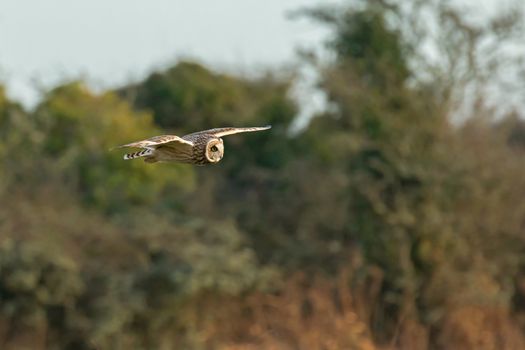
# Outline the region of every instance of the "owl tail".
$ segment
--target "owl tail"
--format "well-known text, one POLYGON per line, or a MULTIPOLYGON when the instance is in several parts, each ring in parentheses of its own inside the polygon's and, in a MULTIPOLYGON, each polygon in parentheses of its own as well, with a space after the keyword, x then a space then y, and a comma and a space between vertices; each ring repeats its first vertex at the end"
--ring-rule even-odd
POLYGON ((125 154, 123 158, 124 160, 137 159, 135 158, 145 157, 149 156, 153 154, 153 150, 149 149, 144 149, 144 150, 137 152, 125 154))

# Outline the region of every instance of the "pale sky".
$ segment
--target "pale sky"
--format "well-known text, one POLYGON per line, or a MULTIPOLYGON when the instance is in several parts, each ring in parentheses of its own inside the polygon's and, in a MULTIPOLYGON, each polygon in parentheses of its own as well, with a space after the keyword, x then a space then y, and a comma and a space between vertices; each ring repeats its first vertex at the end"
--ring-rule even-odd
POLYGON ((33 105, 38 99, 37 86, 51 86, 64 79, 85 78, 96 88, 110 87, 143 77, 155 68, 163 67, 184 57, 193 58, 217 68, 247 72, 254 69, 294 62, 297 47, 318 47, 327 33, 323 28, 307 20, 289 20, 286 14, 301 7, 319 4, 319 0, 91 0, 0 0, 0 82, 7 85, 9 95, 29 105, 33 105))
MULTIPOLYGON (((183 58, 195 59, 215 69, 245 73, 280 65, 297 63, 296 50, 300 47, 319 48, 328 33, 324 28, 307 20, 290 20, 287 16, 291 11, 320 4, 340 4, 352 0, 0 0, 0 83, 7 86, 9 96, 30 107, 38 103, 39 89, 49 88, 63 81, 82 78, 97 90, 114 87, 144 78, 152 70, 165 68, 183 58)), ((298 83, 294 92, 301 108, 302 122, 306 121, 308 116, 325 107, 324 95, 313 87, 314 76, 302 84, 298 83)), ((470 11, 483 15, 492 14, 519 0, 449 0, 455 4, 467 4, 479 11, 470 11)))

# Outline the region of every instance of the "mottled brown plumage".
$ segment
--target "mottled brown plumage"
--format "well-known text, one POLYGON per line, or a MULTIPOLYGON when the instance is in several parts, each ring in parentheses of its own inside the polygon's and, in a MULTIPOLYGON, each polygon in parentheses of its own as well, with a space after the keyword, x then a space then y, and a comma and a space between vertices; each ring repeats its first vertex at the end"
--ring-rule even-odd
POLYGON ((155 136, 148 139, 120 146, 119 148, 126 147, 143 148, 143 150, 133 153, 125 154, 124 159, 133 159, 143 157, 145 162, 152 163, 162 161, 175 161, 185 163, 200 165, 219 162, 224 157, 224 144, 221 137, 238 133, 260 131, 270 129, 271 126, 259 127, 236 128, 232 127, 219 128, 201 131, 179 137, 174 135, 169 135, 155 136))

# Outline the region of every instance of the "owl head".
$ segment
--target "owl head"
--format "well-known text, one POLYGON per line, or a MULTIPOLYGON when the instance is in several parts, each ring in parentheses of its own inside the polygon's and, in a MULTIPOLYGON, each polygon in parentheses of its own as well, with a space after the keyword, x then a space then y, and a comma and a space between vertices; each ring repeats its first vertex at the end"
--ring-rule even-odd
POLYGON ((220 161, 223 157, 224 155, 224 147, 223 140, 220 138, 215 138, 211 139, 207 142, 205 151, 205 155, 207 159, 210 163, 216 163, 220 161))

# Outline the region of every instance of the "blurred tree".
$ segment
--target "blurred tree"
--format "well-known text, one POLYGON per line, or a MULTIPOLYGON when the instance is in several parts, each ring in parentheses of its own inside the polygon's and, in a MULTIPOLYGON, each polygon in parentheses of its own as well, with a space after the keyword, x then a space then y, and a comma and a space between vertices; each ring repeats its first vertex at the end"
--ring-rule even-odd
POLYGON ((5 93, 5 89, 0 84, 0 180, 0 194, 14 184, 21 184, 23 179, 29 173, 28 168, 32 167, 33 160, 32 157, 36 152, 35 143, 40 135, 38 131, 33 126, 27 114, 19 104, 9 100, 5 93))
POLYGON ((16 335, 16 328, 44 329, 43 339, 48 336, 50 341, 55 337, 60 338, 62 342, 67 336, 53 332, 70 322, 75 310, 75 301, 85 288, 75 263, 61 255, 57 255, 49 248, 25 242, 17 242, 9 240, 4 240, 0 248, 0 282, 1 318, 7 320, 11 330, 7 332, 7 339, 4 339, 4 343, 10 341, 9 334, 16 335))
POLYGON ((248 122, 248 118, 253 114, 250 104, 246 104, 246 92, 240 81, 228 76, 214 73, 196 63, 182 62, 162 72, 156 72, 149 76, 144 82, 121 89, 119 93, 131 100, 137 108, 151 110, 158 125, 164 128, 181 129, 185 132, 192 132, 207 128, 216 127, 227 124, 235 117, 238 126, 248 122))
POLYGON ((192 167, 176 164, 167 167, 151 167, 139 161, 131 162, 122 161, 122 152, 109 150, 117 145, 157 135, 162 133, 153 125, 150 115, 133 112, 124 101, 120 101, 113 93, 105 93, 98 96, 91 93, 81 83, 73 83, 53 89, 35 111, 35 120, 39 129, 45 131, 45 137, 41 143, 44 153, 52 165, 54 175, 66 184, 74 186, 88 202, 110 211, 121 210, 130 205, 151 204, 159 201, 159 195, 170 189, 187 190, 193 186, 193 176, 192 167))
MULTIPOLYGON (((309 233, 302 231, 303 237, 313 242, 333 239, 334 252, 344 252, 345 242, 355 242, 362 247, 369 264, 377 264, 385 271, 384 304, 377 318, 393 323, 375 323, 381 329, 394 331, 400 320, 391 317, 393 310, 401 319, 435 320, 434 304, 425 302, 425 290, 420 287, 428 284, 440 270, 454 270, 468 251, 471 257, 477 253, 464 246, 471 238, 468 229, 458 230, 457 204, 465 198, 473 200, 478 196, 468 190, 458 192, 476 172, 473 168, 465 169, 465 162, 471 155, 458 149, 460 142, 449 118, 455 107, 454 102, 442 98, 441 91, 452 91, 459 86, 434 77, 433 84, 420 83, 410 78, 419 76, 420 72, 412 71, 416 45, 422 43, 404 35, 404 27, 394 20, 407 15, 403 7, 380 1, 370 1, 361 6, 342 8, 323 8, 305 11, 307 15, 330 25, 334 31, 334 37, 327 45, 335 54, 332 61, 321 65, 321 87, 327 94, 332 108, 314 120, 302 136, 326 170, 312 167, 308 176, 328 179, 323 192, 346 193, 338 197, 330 195, 324 200, 312 190, 303 192, 305 198, 312 196, 313 207, 305 212, 319 212, 317 205, 330 207, 327 212, 335 214, 334 219, 320 214, 309 233), (336 228, 330 236, 327 221, 336 228)), ((476 43, 492 35, 489 30, 479 37, 465 34, 472 30, 462 18, 462 13, 445 6, 439 8, 445 19, 443 32, 451 35, 455 27, 466 35, 454 36, 457 50, 452 47, 448 57, 462 59, 466 47, 471 56, 477 58, 476 43)), ((450 274, 447 287, 458 291, 462 289, 461 277, 450 274)), ((463 71, 476 70, 477 59, 463 61, 468 65, 463 71)), ((507 265, 501 260, 492 260, 500 269, 507 265)), ((485 75, 470 81, 482 84, 485 75)), ((458 72, 453 69, 444 73, 452 76, 458 72)), ((431 1, 422 3, 428 8, 434 5, 431 1)), ((476 276, 476 269, 473 265, 470 276, 476 276)), ((408 14, 408 22, 418 13, 408 14)), ((479 186, 485 186, 480 178, 479 186)))

